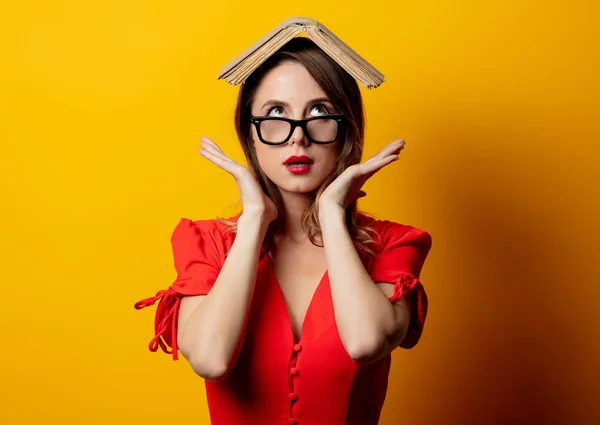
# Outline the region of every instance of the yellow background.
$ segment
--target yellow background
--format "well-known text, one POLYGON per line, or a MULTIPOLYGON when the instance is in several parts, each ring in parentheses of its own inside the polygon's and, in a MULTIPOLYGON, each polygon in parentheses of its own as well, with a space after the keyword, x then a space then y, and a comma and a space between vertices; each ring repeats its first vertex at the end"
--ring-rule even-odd
POLYGON ((174 277, 169 236, 180 217, 205 218, 231 213, 238 194, 232 178, 197 154, 200 135, 210 135, 228 154, 241 161, 232 120, 237 89, 215 79, 222 65, 285 18, 296 15, 317 18, 387 75, 387 83, 364 94, 368 120, 366 157, 400 136, 408 142, 401 159, 369 180, 361 207, 382 217, 422 227, 432 233, 434 244, 422 276, 430 297, 430 311, 423 339, 413 351, 395 352, 389 391, 381 424, 599 424, 600 208, 598 21, 600 9, 595 2, 524 1, 315 2, 81 1, 3 2, 0 8, 0 237, 0 261, 2 345, 0 363, 0 424, 208 424, 203 383, 183 361, 173 362, 168 355, 148 352, 155 307, 135 312, 133 303, 167 286, 174 277))

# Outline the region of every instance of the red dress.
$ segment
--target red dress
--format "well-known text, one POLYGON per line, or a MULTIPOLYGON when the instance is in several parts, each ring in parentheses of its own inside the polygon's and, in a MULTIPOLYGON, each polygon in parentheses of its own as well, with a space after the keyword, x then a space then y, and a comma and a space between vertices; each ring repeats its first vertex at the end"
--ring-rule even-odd
MULTIPOLYGON (((386 393, 391 355, 365 366, 358 366, 345 351, 336 326, 327 271, 323 275, 306 312, 299 341, 295 341, 286 305, 268 256, 263 251, 259 260, 256 285, 243 347, 237 360, 227 378, 220 382, 205 381, 209 411, 212 425, 276 425, 280 424, 317 425, 377 425, 386 393)), ((182 218, 171 237, 177 279, 167 289, 159 291, 156 296, 136 302, 135 308, 140 309, 151 305, 160 299, 155 316, 155 335, 148 346, 152 352, 160 348, 178 360, 176 335, 178 311, 182 296, 207 294, 214 283, 235 237, 235 233, 224 231, 229 227, 216 220, 191 220, 182 218)), ((427 297, 418 277, 431 246, 431 234, 414 227, 384 220, 377 220, 359 213, 358 220, 375 228, 381 237, 376 257, 366 261, 365 266, 374 282, 391 282, 396 287, 390 302, 404 296, 411 302, 414 314, 410 331, 401 347, 412 348, 421 336, 427 311, 427 297)), ((240 215, 229 219, 235 221, 240 215)))

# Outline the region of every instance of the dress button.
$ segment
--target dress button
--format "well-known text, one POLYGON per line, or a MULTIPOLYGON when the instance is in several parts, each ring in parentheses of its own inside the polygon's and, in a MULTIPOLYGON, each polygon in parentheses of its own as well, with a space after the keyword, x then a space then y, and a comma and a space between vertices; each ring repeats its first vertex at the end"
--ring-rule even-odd
POLYGON ((289 394, 289 398, 292 402, 293 401, 297 400, 298 397, 296 393, 291 393, 289 394))
POLYGON ((294 376, 298 375, 299 372, 297 368, 293 367, 290 370, 290 374, 294 376))
POLYGON ((293 348, 295 352, 297 352, 301 351, 302 347, 300 344, 295 344, 293 348))
POLYGON ((297 423, 297 421, 293 418, 289 418, 288 421, 288 425, 296 425, 297 423))

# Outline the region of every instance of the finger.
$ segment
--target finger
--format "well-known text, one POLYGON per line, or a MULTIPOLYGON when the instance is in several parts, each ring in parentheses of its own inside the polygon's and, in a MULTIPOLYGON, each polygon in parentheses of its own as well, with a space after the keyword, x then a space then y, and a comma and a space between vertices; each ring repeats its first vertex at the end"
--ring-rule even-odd
POLYGON ((217 150, 218 151, 226 157, 228 157, 216 143, 211 139, 205 136, 204 136, 200 139, 204 142, 215 147, 217 150))
POLYGON ((236 177, 238 173, 238 168, 236 168, 240 165, 234 162, 228 161, 220 156, 206 149, 199 151, 199 154, 206 158, 219 167, 224 170, 236 177))
POLYGON ((391 154, 398 154, 403 148, 404 150, 405 142, 403 139, 399 139, 390 143, 386 146, 379 152, 375 155, 370 158, 369 157, 369 161, 373 160, 377 160, 386 157, 391 154))
POLYGON ((360 174, 363 175, 371 176, 385 166, 399 159, 398 154, 393 154, 385 157, 367 162, 360 165, 360 174))
POLYGON ((201 150, 205 150, 210 152, 219 157, 230 162, 235 163, 235 162, 221 151, 214 145, 207 143, 206 143, 201 146, 201 150))
POLYGON ((389 144, 383 149, 382 149, 380 157, 383 158, 388 156, 389 155, 395 155, 399 154, 402 149, 404 149, 405 143, 405 141, 401 139, 394 141, 389 144))
POLYGON ((221 156, 225 159, 235 162, 227 155, 223 152, 217 144, 211 139, 205 136, 201 137, 201 147, 207 149, 208 149, 212 152, 221 156))
POLYGON ((225 155, 222 154, 214 145, 207 143, 203 143, 201 147, 202 150, 205 150, 225 159, 225 155))
POLYGON ((387 154, 395 154, 399 153, 404 147, 406 143, 403 139, 397 139, 386 146, 383 150, 386 154, 385 156, 387 156, 387 154))
POLYGON ((377 166, 372 167, 364 174, 360 177, 361 186, 375 174, 381 170, 383 168, 391 163, 396 161, 398 160, 397 155, 394 159, 394 157, 389 157, 380 162, 377 166))
POLYGON ((211 148, 216 152, 218 152, 224 155, 225 155, 222 151, 216 144, 216 143, 209 138, 205 136, 201 137, 201 147, 206 149, 211 148))

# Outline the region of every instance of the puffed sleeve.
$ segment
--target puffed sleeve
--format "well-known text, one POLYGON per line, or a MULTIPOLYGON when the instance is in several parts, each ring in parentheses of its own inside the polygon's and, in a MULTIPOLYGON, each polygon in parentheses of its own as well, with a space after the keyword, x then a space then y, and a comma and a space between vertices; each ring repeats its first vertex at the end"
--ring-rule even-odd
POLYGON ((177 275, 173 283, 166 289, 159 290, 155 296, 138 301, 134 306, 137 310, 150 306, 159 301, 155 314, 154 327, 154 336, 149 344, 149 351, 156 352, 159 347, 167 354, 172 354, 174 360, 178 360, 177 335, 177 323, 180 304, 183 296, 202 295, 207 295, 217 278, 225 259, 226 249, 221 232, 211 220, 192 221, 186 218, 182 218, 174 230, 171 237, 174 265, 177 275))
POLYGON ((421 270, 432 245, 431 235, 426 231, 410 226, 406 226, 395 223, 389 222, 381 236, 381 249, 374 261, 370 276, 374 282, 385 282, 394 284, 394 294, 388 299, 392 302, 404 297, 409 303, 412 313, 411 322, 408 334, 400 346, 404 348, 413 348, 419 340, 422 333, 427 312, 428 302, 427 296, 420 279, 421 270))

